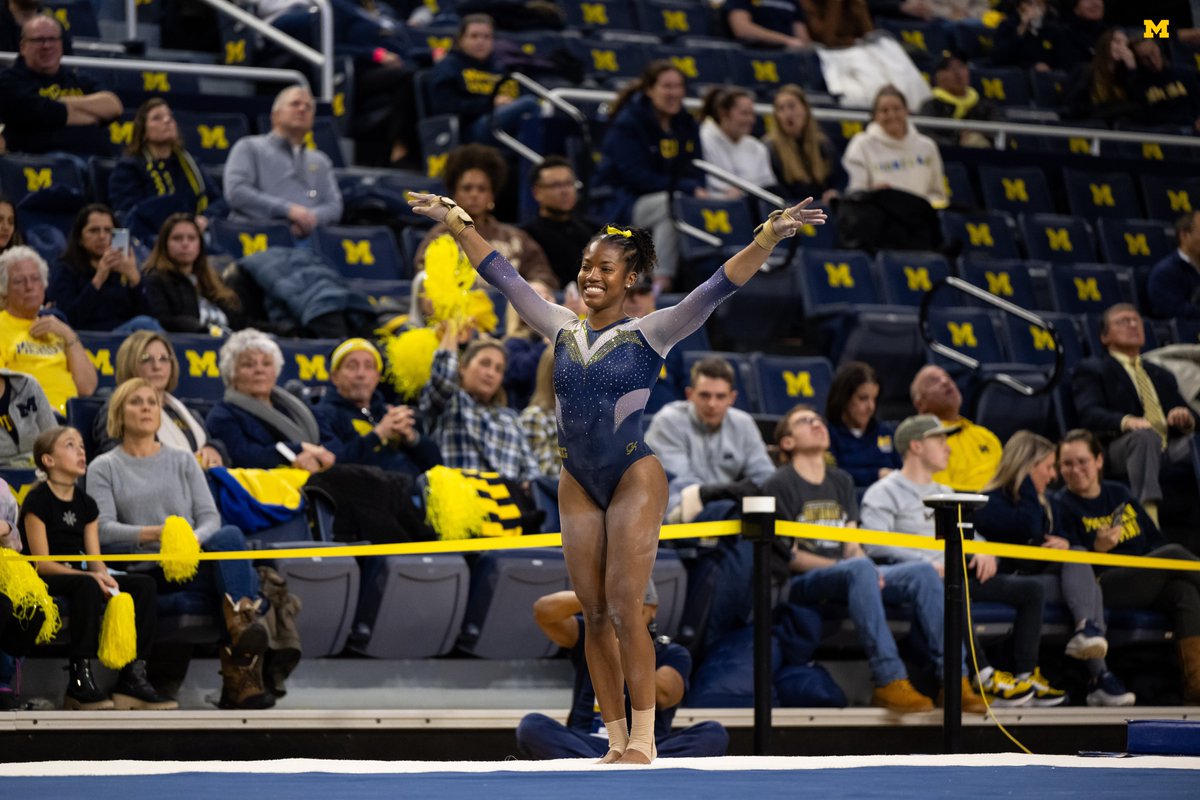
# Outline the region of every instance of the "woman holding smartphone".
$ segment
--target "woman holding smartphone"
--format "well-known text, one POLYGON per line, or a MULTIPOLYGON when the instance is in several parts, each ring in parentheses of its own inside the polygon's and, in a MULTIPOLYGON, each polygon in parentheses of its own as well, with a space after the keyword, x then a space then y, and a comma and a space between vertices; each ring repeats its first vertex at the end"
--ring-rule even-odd
POLYGON ((159 322, 142 314, 141 274, 130 249, 128 231, 115 228, 113 214, 106 205, 90 204, 81 209, 73 225, 64 254, 52 272, 48 294, 48 298, 75 330, 125 332, 142 329, 162 330, 159 322))

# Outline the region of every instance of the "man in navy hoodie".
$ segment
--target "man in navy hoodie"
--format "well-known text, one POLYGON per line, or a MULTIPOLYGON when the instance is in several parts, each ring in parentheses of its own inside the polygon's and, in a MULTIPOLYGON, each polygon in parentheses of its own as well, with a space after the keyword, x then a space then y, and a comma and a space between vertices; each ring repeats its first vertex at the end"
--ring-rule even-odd
POLYGON ((333 352, 331 359, 331 380, 334 391, 327 391, 313 411, 318 423, 322 445, 336 455, 338 463, 370 465, 415 476, 440 463, 441 455, 435 442, 421 433, 412 409, 407 406, 386 404, 378 388, 383 366, 380 353, 369 341, 353 337, 340 344, 333 352))

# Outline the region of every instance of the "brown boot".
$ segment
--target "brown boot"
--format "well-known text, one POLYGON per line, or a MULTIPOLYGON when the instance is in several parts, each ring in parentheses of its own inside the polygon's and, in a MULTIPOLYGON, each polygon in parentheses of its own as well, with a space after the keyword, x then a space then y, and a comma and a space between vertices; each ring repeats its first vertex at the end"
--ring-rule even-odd
POLYGON ((226 646, 220 649, 221 674, 223 678, 222 694, 217 707, 224 709, 266 709, 275 705, 275 697, 264 690, 262 675, 262 659, 258 656, 237 656, 230 647, 226 646))
POLYGON ((915 689, 908 679, 898 679, 874 690, 872 700, 872 705, 885 708, 898 714, 924 712, 933 710, 934 705, 932 700, 915 689))
POLYGON ((268 643, 268 631, 259 614, 261 600, 252 600, 245 596, 235 603, 227 593, 224 598, 223 609, 224 618, 230 638, 233 653, 238 656, 260 656, 265 653, 268 643))
POLYGON ((1178 640, 1183 688, 1183 699, 1186 704, 1200 705, 1200 636, 1183 637, 1178 640))
POLYGON ((301 644, 296 618, 302 607, 300 598, 288 592, 286 580, 270 567, 260 566, 258 570, 263 594, 270 603, 270 609, 263 618, 269 632, 269 646, 264 658, 263 672, 266 689, 279 698, 286 694, 285 680, 297 666, 301 657, 301 644))
MULTIPOLYGON (((987 710, 984 700, 979 694, 975 692, 969 678, 962 678, 961 701, 961 712, 969 714, 985 714, 987 710)), ((945 690, 944 686, 939 692, 937 700, 937 707, 944 708, 945 704, 945 690)))

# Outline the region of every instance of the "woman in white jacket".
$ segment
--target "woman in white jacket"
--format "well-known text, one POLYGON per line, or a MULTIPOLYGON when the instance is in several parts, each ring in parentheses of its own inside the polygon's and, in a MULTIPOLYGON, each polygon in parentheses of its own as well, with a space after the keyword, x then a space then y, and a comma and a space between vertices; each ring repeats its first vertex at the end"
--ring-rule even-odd
POLYGON ((930 138, 918 132, 909 120, 906 99, 898 89, 890 85, 879 89, 873 104, 872 121, 863 132, 856 134, 850 141, 843 156, 843 165, 849 177, 847 192, 891 188, 905 191, 923 198, 935 208, 946 207, 947 200, 942 162, 937 144, 930 138))
MULTIPOLYGON (((775 186, 778 182, 771 166, 769 150, 765 144, 751 134, 755 123, 755 114, 752 94, 743 88, 723 86, 710 89, 704 98, 702 110, 703 121, 699 132, 704 159, 758 186, 766 188, 775 186)), ((744 192, 710 175, 707 179, 707 188, 711 191, 729 198, 740 198, 744 192)))

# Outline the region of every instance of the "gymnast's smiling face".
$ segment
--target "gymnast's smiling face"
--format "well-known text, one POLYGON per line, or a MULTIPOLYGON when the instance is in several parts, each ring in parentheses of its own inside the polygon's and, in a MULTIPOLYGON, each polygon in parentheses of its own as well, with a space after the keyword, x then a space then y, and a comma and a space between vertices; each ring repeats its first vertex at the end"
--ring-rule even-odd
POLYGON ((595 239, 585 248, 578 278, 579 291, 585 304, 591 311, 598 311, 616 304, 623 304, 628 290, 636 280, 636 273, 629 270, 623 249, 601 239, 595 239))

